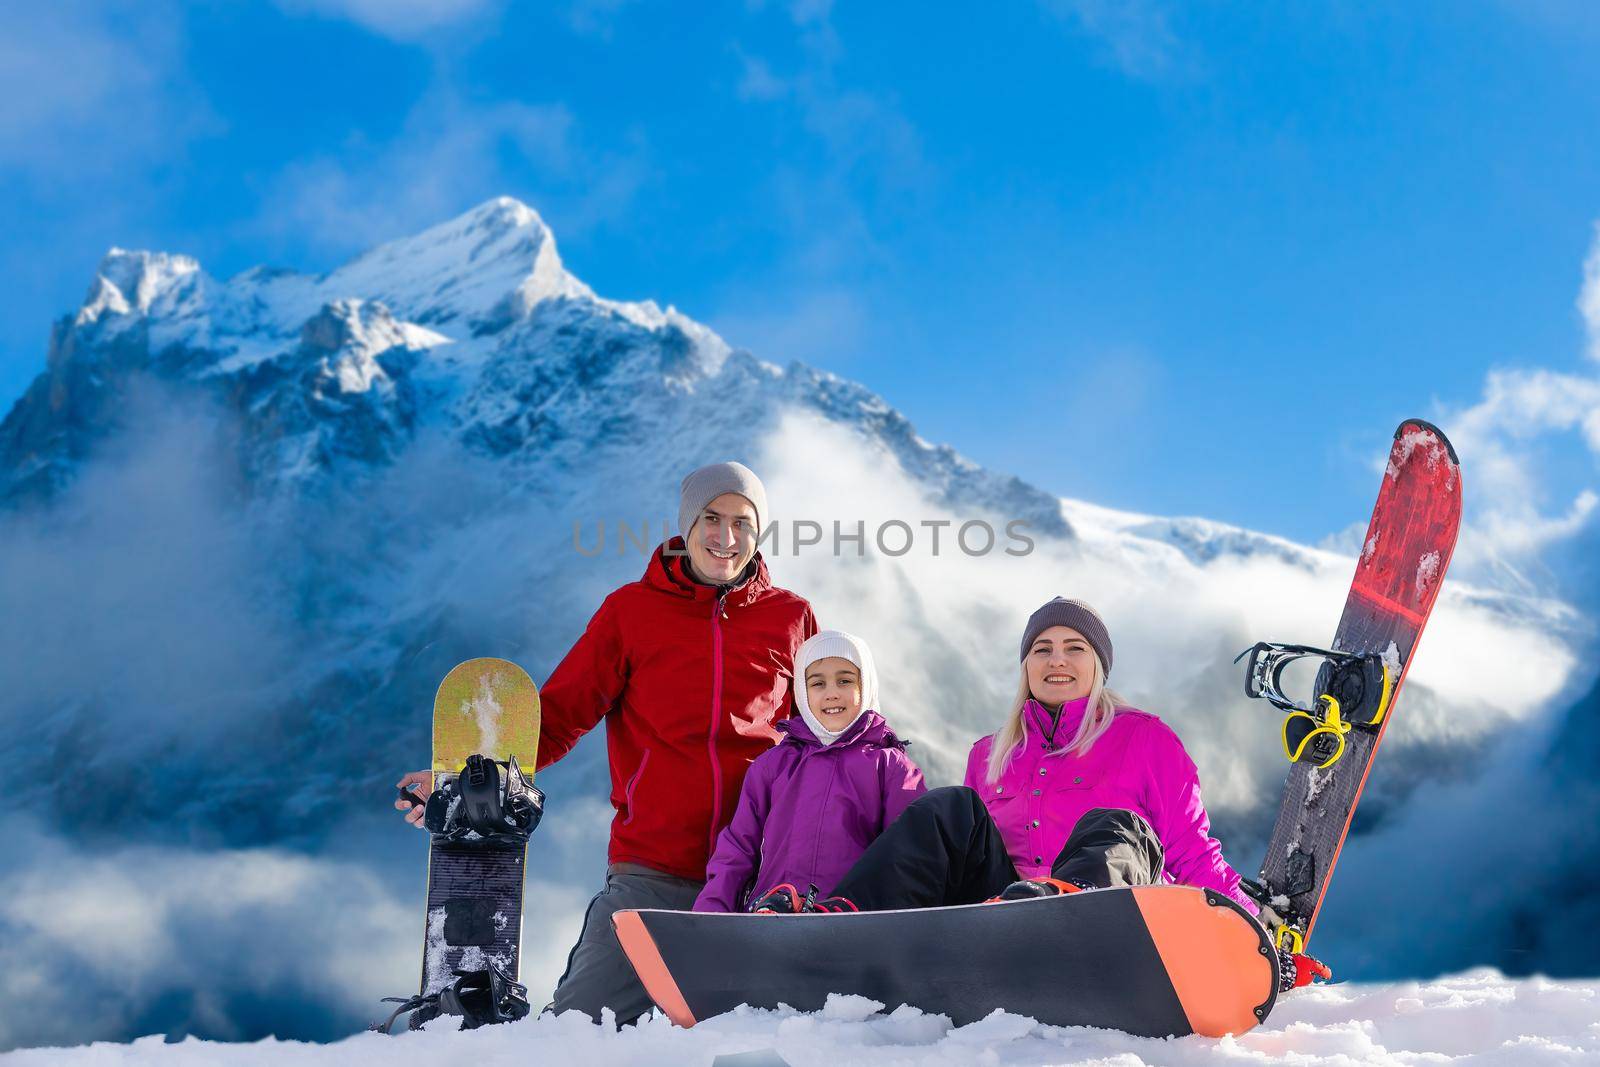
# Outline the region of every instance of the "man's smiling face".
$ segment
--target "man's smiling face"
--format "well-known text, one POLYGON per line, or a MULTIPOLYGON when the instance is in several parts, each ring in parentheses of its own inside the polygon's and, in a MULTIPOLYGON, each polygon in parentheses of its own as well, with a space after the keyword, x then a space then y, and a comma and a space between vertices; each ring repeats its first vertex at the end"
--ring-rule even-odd
POLYGON ((738 494, 727 493, 713 499, 700 513, 686 539, 690 563, 698 577, 712 584, 723 584, 733 581, 744 569, 754 556, 758 534, 756 512, 750 501, 738 494))

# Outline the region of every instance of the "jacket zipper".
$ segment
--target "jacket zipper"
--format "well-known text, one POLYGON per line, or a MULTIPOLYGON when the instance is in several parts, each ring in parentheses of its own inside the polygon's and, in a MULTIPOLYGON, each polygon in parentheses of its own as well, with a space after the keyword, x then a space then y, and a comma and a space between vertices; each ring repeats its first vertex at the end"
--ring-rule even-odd
MULTIPOLYGON (((820 841, 826 814, 825 810, 816 813, 818 817, 813 820, 815 827, 812 856, 809 873, 814 875, 818 867, 820 855, 820 841)), ((833 797, 833 790, 839 768, 839 760, 830 760, 830 778, 824 796, 833 797)), ((826 754, 825 750, 816 754, 820 756, 826 754)))
POLYGON ((720 719, 723 667, 723 640, 720 622, 726 616, 724 608, 726 593, 719 593, 715 601, 712 619, 713 659, 713 670, 710 727, 707 739, 707 746, 710 759, 712 782, 712 817, 709 828, 708 854, 714 853, 721 811, 721 771, 717 756, 716 737, 720 719))

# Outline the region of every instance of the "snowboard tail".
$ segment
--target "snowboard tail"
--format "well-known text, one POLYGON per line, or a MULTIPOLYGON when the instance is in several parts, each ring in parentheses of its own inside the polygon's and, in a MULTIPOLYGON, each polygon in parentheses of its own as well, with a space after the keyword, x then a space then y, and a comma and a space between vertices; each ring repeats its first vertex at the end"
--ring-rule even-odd
POLYGON ((1153 1037, 1244 1033, 1268 1016, 1278 992, 1278 959, 1265 932, 1238 904, 1215 892, 1181 885, 1110 889, 1046 898, 953 907, 862 913, 781 915, 713 914, 647 910, 619 912, 612 918, 619 940, 651 998, 676 1023, 685 1027, 740 1006, 820 1010, 831 992, 863 995, 893 1009, 903 1004, 949 1017, 957 1026, 977 1021, 998 1008, 1052 1025, 1089 1025, 1153 1037))

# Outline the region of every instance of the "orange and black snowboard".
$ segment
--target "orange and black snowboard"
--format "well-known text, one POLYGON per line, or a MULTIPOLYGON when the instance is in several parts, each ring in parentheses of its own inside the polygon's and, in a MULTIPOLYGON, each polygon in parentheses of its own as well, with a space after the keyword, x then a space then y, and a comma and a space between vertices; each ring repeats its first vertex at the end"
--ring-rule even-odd
POLYGON ((1146 1036, 1242 1034, 1267 1017, 1278 993, 1278 959, 1263 928, 1241 906, 1213 891, 1181 885, 1107 889, 1055 897, 941 908, 841 914, 711 914, 647 910, 618 912, 613 920, 620 942, 654 1002, 676 1023, 685 1027, 743 1005, 819 1010, 830 993, 858 994, 883 1003, 889 1011, 905 1003, 965 1025, 1000 1009, 1053 1025, 1089 1025, 1146 1036))

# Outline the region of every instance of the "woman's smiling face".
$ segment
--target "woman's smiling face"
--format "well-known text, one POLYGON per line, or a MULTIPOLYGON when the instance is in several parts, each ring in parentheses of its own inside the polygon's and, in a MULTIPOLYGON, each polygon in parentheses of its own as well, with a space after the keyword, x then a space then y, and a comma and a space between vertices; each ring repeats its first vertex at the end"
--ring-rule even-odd
POLYGON ((1034 640, 1025 659, 1025 666, 1031 695, 1041 703, 1053 707, 1085 697, 1089 694, 1094 675, 1096 654, 1085 638, 1077 630, 1058 625, 1043 630, 1034 640))

